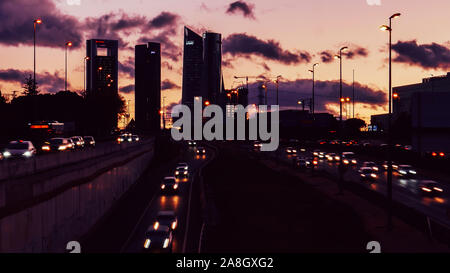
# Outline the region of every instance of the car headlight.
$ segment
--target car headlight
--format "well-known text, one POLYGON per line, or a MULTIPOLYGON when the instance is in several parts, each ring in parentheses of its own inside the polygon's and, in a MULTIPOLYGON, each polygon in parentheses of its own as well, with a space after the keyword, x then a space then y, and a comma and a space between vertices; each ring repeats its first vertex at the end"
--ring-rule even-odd
POLYGON ((8 151, 6 151, 3 153, 4 157, 10 157, 11 155, 12 154, 8 151))
POLYGON ((177 189, 178 188, 178 184, 174 184, 173 187, 173 189, 177 189))
POLYGON ((354 164, 357 164, 357 161, 356 160, 352 160, 353 165, 354 164))
POLYGON ((175 174, 178 175, 179 173, 179 171, 176 171, 175 174))
POLYGON ((336 160, 340 160, 340 157, 336 156, 335 159, 336 160))
POLYGON ((50 149, 50 147, 48 146, 42 146, 42 150, 49 151, 50 149))
POLYGON ((343 164, 347 164, 351 163, 347 160, 342 161, 345 163, 343 164))
POLYGON ((372 173, 371 176, 373 178, 377 178, 377 175, 372 173))
POLYGON ((163 245, 163 248, 168 248, 169 244, 169 238, 166 238, 163 245))
POLYGON ((438 187, 433 187, 434 190, 441 192, 443 192, 443 189, 438 187))
POLYGON ((400 170, 399 173, 402 174, 407 174, 407 172, 402 170, 400 170))
POLYGON ((186 171, 183 173, 186 175, 189 173, 186 171))
POLYGON ((298 151, 296 150, 291 151, 295 153, 298 151))
POLYGON ((27 151, 22 154, 24 155, 22 156, 29 157, 33 154, 29 151, 27 151))
POLYGON ((58 150, 62 151, 66 149, 67 147, 64 145, 60 145, 58 148, 58 150))
POLYGON ((161 185, 161 189, 165 189, 165 185, 163 185, 165 184, 161 185))
POLYGON ((150 239, 146 239, 145 243, 144 244, 144 248, 148 249, 150 247, 151 241, 150 239))
POLYGON ((175 230, 177 226, 177 222, 175 221, 171 223, 173 224, 171 226, 173 230, 175 230))
POLYGON ((417 172, 413 170, 408 171, 412 174, 417 174, 417 172))
POLYGON ((378 171, 380 169, 377 167, 373 167, 373 170, 378 171))

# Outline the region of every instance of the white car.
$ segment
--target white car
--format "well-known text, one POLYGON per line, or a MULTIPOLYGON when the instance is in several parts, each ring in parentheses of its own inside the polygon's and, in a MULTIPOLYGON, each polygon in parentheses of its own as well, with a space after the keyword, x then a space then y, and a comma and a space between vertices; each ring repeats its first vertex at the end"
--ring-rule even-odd
POLYGON ((181 162, 177 164, 176 169, 182 168, 186 170, 187 171, 189 171, 189 167, 187 163, 183 162, 181 162))
POLYGON ((417 174, 416 170, 414 170, 412 166, 408 165, 399 165, 397 170, 396 170, 399 175, 400 176, 407 177, 411 177, 416 175, 417 174))
POLYGON ((3 153, 3 157, 6 159, 13 158, 28 158, 32 157, 36 155, 36 150, 34 146, 31 141, 24 141, 21 140, 17 141, 12 141, 8 144, 3 153))

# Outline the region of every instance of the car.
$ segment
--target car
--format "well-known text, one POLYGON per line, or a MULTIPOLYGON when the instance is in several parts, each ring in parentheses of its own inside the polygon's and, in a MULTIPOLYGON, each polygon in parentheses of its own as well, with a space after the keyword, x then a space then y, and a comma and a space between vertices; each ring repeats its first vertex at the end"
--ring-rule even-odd
POLYGON ((178 221, 176 215, 174 211, 159 211, 154 222, 153 226, 155 227, 164 226, 168 226, 172 231, 176 230, 176 229, 178 225, 178 221))
POLYGON ((379 168, 375 162, 367 161, 365 162, 363 162, 362 167, 366 167, 371 168, 374 172, 378 172, 379 170, 379 168))
POLYGON ((140 139, 138 135, 132 135, 131 137, 132 141, 137 142, 140 140, 140 139))
POLYGON ((145 234, 145 238, 143 246, 143 251, 146 252, 152 250, 162 250, 170 252, 172 251, 173 234, 171 230, 168 226, 158 225, 156 229, 154 225, 151 225, 147 230, 145 234))
POLYGON ((76 149, 76 145, 72 139, 71 138, 67 138, 68 143, 69 142, 68 146, 68 150, 74 150, 76 149))
POLYGON ((286 153, 289 154, 296 154, 297 152, 297 150, 295 148, 291 147, 287 147, 285 150, 286 153))
POLYGON ((72 136, 71 138, 74 143, 75 143, 76 147, 77 148, 79 149, 84 148, 85 144, 85 143, 82 137, 80 136, 72 136))
POLYGON ((206 153, 206 151, 204 147, 198 147, 196 150, 196 154, 199 155, 205 155, 206 153))
POLYGON ((86 146, 91 147, 95 147, 96 143, 94 137, 90 136, 84 136, 83 138, 86 146))
POLYGON ((184 168, 186 167, 180 166, 176 168, 174 173, 176 174, 174 175, 176 178, 177 179, 186 179, 190 176, 189 175, 188 169, 184 168))
POLYGON ((4 159, 21 158, 30 158, 36 155, 36 150, 32 142, 28 141, 19 140, 17 141, 12 141, 8 144, 4 150, 3 155, 4 159))
POLYGON ((373 181, 377 179, 378 178, 378 174, 370 167, 361 167, 359 170, 360 175, 361 179, 361 180, 366 181, 373 181))
POLYGON ((293 159, 293 163, 295 168, 304 169, 308 168, 308 164, 309 165, 312 163, 310 162, 304 158, 296 157, 293 159))
POLYGON ((42 145, 41 150, 44 152, 51 152, 62 151, 71 150, 72 148, 72 142, 71 142, 66 138, 52 138, 46 142, 42 145))
POLYGON ((196 141, 190 140, 188 142, 188 146, 193 147, 195 147, 197 145, 196 141))
MULTIPOLYGON (((384 170, 388 170, 388 161, 384 161, 382 165, 384 169, 384 170)), ((392 161, 392 169, 394 170, 398 169, 399 165, 396 163, 392 161)))
POLYGON ((399 176, 406 177, 412 177, 416 175, 417 173, 415 169, 410 165, 399 165, 395 172, 397 172, 399 176))
POLYGON ((123 142, 132 142, 133 140, 132 135, 127 133, 125 133, 121 135, 117 138, 117 141, 119 144, 123 142))
POLYGON ((340 156, 334 153, 329 153, 326 155, 326 159, 331 162, 336 161, 340 161, 340 156))
POLYGON ((440 195, 443 193, 443 189, 440 184, 432 180, 425 180, 418 184, 420 194, 427 196, 435 196, 440 195))
POLYGON ((176 167, 177 168, 183 168, 187 171, 189 171, 189 167, 187 163, 183 162, 179 162, 176 167))
POLYGON ((161 185, 161 190, 163 193, 176 192, 178 191, 179 185, 175 177, 164 177, 162 182, 161 185))
POLYGON ((343 163, 347 165, 349 164, 356 165, 358 161, 357 162, 356 155, 352 152, 343 152, 342 155, 343 159, 343 163))

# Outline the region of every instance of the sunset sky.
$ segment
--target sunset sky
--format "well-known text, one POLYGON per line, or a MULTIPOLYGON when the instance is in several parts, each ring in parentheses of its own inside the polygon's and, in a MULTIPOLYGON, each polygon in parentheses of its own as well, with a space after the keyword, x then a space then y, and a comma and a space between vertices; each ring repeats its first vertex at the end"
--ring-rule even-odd
MULTIPOLYGON (((334 55, 341 46, 348 46, 350 51, 343 61, 344 94, 350 96, 353 68, 357 85, 357 116, 368 120, 371 115, 385 111, 388 80, 387 59, 388 33, 379 30, 379 26, 388 23, 389 16, 398 11, 403 15, 393 21, 393 86, 420 82, 425 76, 446 74, 450 67, 450 1, 446 0, 308 0, 247 0, 243 1, 169 0, 160 1, 134 0, 123 1, 115 0, 1 0, 0 5, 0 89, 3 94, 10 94, 15 90, 21 91, 21 81, 33 68, 33 20, 40 17, 44 23, 38 26, 37 53, 37 80, 42 92, 55 92, 64 89, 64 43, 69 40, 75 43, 69 54, 69 90, 80 92, 83 88, 83 59, 85 55, 85 40, 93 38, 106 39, 120 39, 119 56, 119 86, 125 98, 131 101, 130 110, 134 113, 134 45, 149 41, 162 42, 162 76, 163 86, 162 97, 166 97, 166 105, 176 103, 181 99, 183 26, 187 26, 200 33, 206 30, 221 33, 223 40, 223 71, 226 89, 241 84, 233 79, 234 75, 264 76, 271 77, 283 75, 280 85, 281 107, 295 107, 297 99, 310 97, 311 76, 308 71, 316 62, 317 97, 316 111, 336 110, 332 104, 338 102, 339 62, 329 57, 334 55)), ((257 91, 256 83, 250 91, 250 96, 253 101, 257 91)), ((273 94, 275 87, 270 84, 269 93, 273 94)), ((268 100, 274 104, 273 96, 268 100)))

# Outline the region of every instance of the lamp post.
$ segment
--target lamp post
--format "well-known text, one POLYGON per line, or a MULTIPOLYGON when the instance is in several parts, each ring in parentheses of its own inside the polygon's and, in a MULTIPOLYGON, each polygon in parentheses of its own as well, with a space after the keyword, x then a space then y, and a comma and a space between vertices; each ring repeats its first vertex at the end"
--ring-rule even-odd
POLYGON ((68 48, 72 46, 72 42, 69 41, 65 43, 65 91, 69 91, 67 89, 67 52, 68 48))
POLYGON ((267 84, 265 83, 263 83, 262 87, 265 91, 265 104, 267 107, 267 84))
POLYGON ((313 69, 308 71, 312 73, 312 103, 311 107, 313 116, 314 116, 315 110, 315 66, 319 64, 317 63, 315 63, 312 68, 313 69))
POLYGON ((340 65, 340 91, 339 95, 340 109, 339 129, 340 141, 339 145, 340 147, 340 154, 339 175, 339 181, 338 185, 339 189, 339 194, 343 194, 343 179, 344 169, 342 155, 343 151, 342 150, 343 126, 342 113, 343 102, 344 104, 345 100, 342 95, 342 52, 348 49, 349 48, 345 46, 340 48, 339 53, 339 54, 335 56, 335 58, 339 59, 340 65))
POLYGON ((276 78, 276 82, 275 80, 276 86, 276 105, 280 106, 279 105, 279 79, 283 76, 279 75, 276 78))
POLYGON ((34 57, 33 74, 33 89, 37 88, 36 87, 36 33, 37 25, 42 23, 42 21, 41 19, 37 19, 33 21, 33 42, 34 46, 33 47, 34 53, 34 57))
POLYGON ((392 134, 391 130, 392 116, 392 19, 399 17, 402 14, 396 13, 389 17, 389 26, 383 24, 380 28, 381 30, 389 32, 389 89, 388 93, 389 99, 388 127, 388 162, 387 185, 388 210, 388 218, 387 220, 388 230, 391 230, 393 226, 392 223, 392 171, 393 173, 392 166, 392 134))
POLYGON ((84 57, 84 75, 83 73, 84 79, 84 93, 86 93, 86 71, 87 61, 91 59, 89 58, 91 57, 88 56, 84 57))

